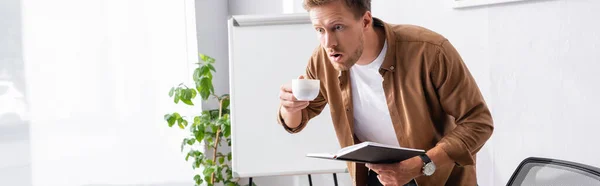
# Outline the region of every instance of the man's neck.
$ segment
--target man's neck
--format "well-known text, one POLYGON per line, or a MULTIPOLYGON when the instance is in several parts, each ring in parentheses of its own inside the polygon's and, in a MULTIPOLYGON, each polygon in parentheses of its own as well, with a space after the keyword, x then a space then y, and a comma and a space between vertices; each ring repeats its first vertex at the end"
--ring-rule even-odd
POLYGON ((378 56, 383 48, 386 37, 385 35, 385 31, 383 27, 373 26, 369 31, 365 32, 364 48, 361 56, 357 62, 358 65, 367 65, 373 62, 378 56))

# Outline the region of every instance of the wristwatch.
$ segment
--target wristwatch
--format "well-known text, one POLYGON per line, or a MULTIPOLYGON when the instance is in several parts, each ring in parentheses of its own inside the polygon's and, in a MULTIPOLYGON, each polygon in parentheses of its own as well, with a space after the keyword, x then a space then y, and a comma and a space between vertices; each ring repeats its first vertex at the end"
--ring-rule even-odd
POLYGON ((424 164, 422 170, 423 175, 428 176, 430 176, 435 172, 436 168, 435 164, 433 163, 429 157, 425 154, 421 155, 418 156, 422 159, 422 160, 424 164))

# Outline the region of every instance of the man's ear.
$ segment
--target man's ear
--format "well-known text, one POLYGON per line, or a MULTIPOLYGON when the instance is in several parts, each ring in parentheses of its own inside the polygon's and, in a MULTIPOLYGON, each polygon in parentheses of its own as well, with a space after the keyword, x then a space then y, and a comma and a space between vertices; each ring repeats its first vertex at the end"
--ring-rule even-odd
POLYGON ((370 11, 366 11, 364 15, 362 16, 363 28, 367 29, 368 28, 372 25, 372 17, 370 11))

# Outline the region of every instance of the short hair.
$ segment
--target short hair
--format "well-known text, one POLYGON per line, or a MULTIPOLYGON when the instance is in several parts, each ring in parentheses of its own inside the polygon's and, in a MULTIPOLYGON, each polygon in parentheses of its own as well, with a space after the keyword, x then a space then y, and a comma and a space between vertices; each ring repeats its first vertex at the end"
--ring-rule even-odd
MULTIPOLYGON (((370 11, 371 11, 371 0, 341 0, 345 2, 346 6, 352 11, 356 18, 360 18, 365 12, 370 11)), ((339 1, 339 0, 304 0, 303 6, 305 10, 309 11, 312 8, 330 3, 332 2, 339 1)))

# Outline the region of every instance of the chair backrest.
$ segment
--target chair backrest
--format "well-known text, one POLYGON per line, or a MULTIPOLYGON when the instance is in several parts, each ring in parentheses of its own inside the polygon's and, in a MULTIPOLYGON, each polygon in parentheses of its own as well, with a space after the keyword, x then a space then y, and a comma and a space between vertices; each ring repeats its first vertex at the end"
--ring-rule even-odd
POLYGON ((600 168, 569 161, 536 157, 529 157, 521 162, 507 184, 507 186, 515 186, 560 185, 594 186, 600 186, 600 168))

